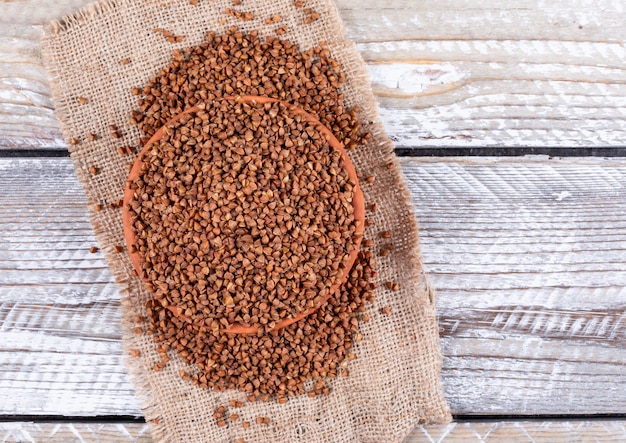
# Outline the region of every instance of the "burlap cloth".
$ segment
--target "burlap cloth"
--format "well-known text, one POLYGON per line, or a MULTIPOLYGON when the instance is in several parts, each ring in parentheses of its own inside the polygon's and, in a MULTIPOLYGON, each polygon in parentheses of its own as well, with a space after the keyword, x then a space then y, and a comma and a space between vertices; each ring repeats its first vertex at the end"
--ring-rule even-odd
POLYGON ((375 99, 371 91, 366 66, 353 44, 346 39, 339 13, 332 0, 304 0, 305 6, 319 12, 321 19, 304 26, 304 9, 295 7, 292 0, 244 0, 240 9, 256 14, 253 21, 241 21, 223 12, 232 5, 232 0, 200 0, 196 7, 187 1, 116 0, 99 2, 47 26, 43 42, 43 55, 51 80, 56 109, 67 142, 76 137, 80 143, 70 147, 71 156, 91 206, 90 213, 99 242, 118 283, 123 287, 123 343, 128 370, 155 440, 171 442, 231 442, 241 438, 247 441, 360 442, 399 442, 418 424, 449 422, 451 415, 440 390, 440 352, 434 304, 424 279, 418 253, 418 233, 405 183, 395 162, 391 144, 378 120, 375 99), (154 372, 153 365, 160 360, 152 336, 134 333, 136 315, 144 315, 144 304, 149 296, 140 280, 132 275, 132 265, 126 252, 116 253, 113 246, 124 244, 120 209, 108 206, 122 198, 131 158, 117 153, 117 147, 136 144, 140 133, 128 120, 136 101, 130 89, 143 86, 161 68, 168 64, 172 50, 202 43, 208 29, 221 33, 234 24, 244 31, 258 29, 261 35, 275 35, 276 24, 266 26, 264 19, 280 12, 289 31, 282 36, 306 50, 326 40, 334 58, 340 62, 348 79, 343 88, 347 109, 357 104, 364 127, 374 134, 367 145, 349 153, 360 175, 376 175, 376 183, 364 187, 366 204, 378 203, 379 211, 367 214, 372 223, 364 235, 377 243, 372 249, 376 255, 384 241, 377 234, 383 230, 390 230, 395 248, 389 256, 376 258, 377 281, 376 300, 367 307, 371 320, 360 325, 363 339, 355 348, 357 358, 349 364, 350 375, 331 380, 332 394, 314 398, 299 396, 280 406, 276 401, 247 403, 236 411, 241 417, 238 423, 219 428, 212 415, 217 406, 227 404, 230 399, 245 399, 241 393, 204 391, 179 378, 179 369, 191 370, 176 355, 162 372, 154 372), (171 44, 153 29, 162 28, 184 37, 184 42, 171 44), (253 422, 258 415, 271 417, 271 426, 258 425, 253 422), (385 289, 384 281, 399 282, 400 290, 395 292, 385 289), (111 138, 110 124, 118 126, 122 139, 111 138), (128 356, 130 348, 141 350, 140 358, 128 356), (100 134, 101 138, 88 142, 88 133, 100 134), (392 312, 386 316, 379 310, 388 305, 392 312), (95 176, 88 171, 93 165, 101 170, 95 176), (244 419, 253 423, 245 430, 240 424, 244 419), (97 202, 105 206, 100 212, 92 209, 97 202), (76 98, 85 97, 88 103, 80 104, 76 98))

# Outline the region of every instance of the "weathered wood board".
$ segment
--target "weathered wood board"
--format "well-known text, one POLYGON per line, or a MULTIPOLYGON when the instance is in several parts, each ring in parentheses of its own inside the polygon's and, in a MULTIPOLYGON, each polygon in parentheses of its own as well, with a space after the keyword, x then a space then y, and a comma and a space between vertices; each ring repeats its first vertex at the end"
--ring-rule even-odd
MULTIPOLYGON (((463 422, 440 426, 418 426, 404 443, 472 443, 499 442, 534 443, 608 442, 623 442, 626 438, 626 421, 520 421, 486 422, 463 422)), ((6 443, 15 443, 44 441, 50 443, 82 443, 86 442, 113 443, 152 443, 147 425, 140 423, 74 423, 70 422, 50 423, 9 422, 0 424, 0 439, 6 443)))
MULTIPOLYGON (((384 125, 397 146, 419 150, 426 147, 508 146, 570 147, 624 146, 626 132, 626 82, 624 72, 626 29, 626 10, 621 0, 575 1, 526 0, 514 2, 455 0, 440 1, 380 0, 337 0, 348 37, 354 41, 370 68, 373 89, 377 96, 384 125)), ((19 0, 0 3, 0 147, 65 149, 58 125, 53 116, 53 107, 46 73, 41 64, 39 41, 42 25, 49 20, 59 18, 90 1, 84 0, 19 0)))
MULTIPOLYGON (((401 159, 401 165, 407 178, 421 232, 421 247, 425 268, 438 292, 437 305, 442 337, 444 390, 454 413, 482 415, 575 414, 622 413, 626 399, 626 313, 626 165, 623 161, 532 158, 467 160, 455 159, 401 159)), ((141 414, 121 361, 119 293, 100 253, 88 253, 95 240, 87 216, 84 197, 69 159, 0 159, 0 383, 0 415, 20 414, 84 416, 141 414)))

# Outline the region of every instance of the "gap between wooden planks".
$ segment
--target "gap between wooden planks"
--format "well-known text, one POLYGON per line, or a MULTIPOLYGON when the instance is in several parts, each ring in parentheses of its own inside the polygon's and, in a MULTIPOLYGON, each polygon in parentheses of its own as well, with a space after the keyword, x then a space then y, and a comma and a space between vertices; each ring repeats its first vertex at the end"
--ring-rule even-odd
MULTIPOLYGON (((381 116, 386 129, 399 148, 435 147, 499 146, 578 147, 623 146, 626 130, 626 82, 624 72, 626 29, 626 10, 622 0, 598 0, 591 5, 585 0, 526 0, 509 4, 500 1, 456 0, 441 1, 379 0, 338 0, 337 4, 345 22, 347 35, 357 46, 370 68, 373 89, 379 101, 381 116)), ((49 20, 61 18, 90 0, 24 0, 16 2, 0 1, 0 145, 9 148, 44 148, 63 149, 65 145, 54 116, 47 75, 41 63, 39 41, 42 25, 49 20)))
MULTIPOLYGON (((622 161, 594 159, 548 159, 544 157, 504 159, 401 159, 420 227, 423 263, 437 291, 437 304, 444 357, 442 372, 444 391, 454 413, 468 415, 597 414, 624 413, 626 366, 626 290, 626 165, 622 161)), ((119 324, 120 320, 119 293, 101 255, 88 253, 95 241, 87 215, 85 199, 69 159, 0 159, 0 344, 0 415, 132 415, 141 414, 122 364, 119 324)))

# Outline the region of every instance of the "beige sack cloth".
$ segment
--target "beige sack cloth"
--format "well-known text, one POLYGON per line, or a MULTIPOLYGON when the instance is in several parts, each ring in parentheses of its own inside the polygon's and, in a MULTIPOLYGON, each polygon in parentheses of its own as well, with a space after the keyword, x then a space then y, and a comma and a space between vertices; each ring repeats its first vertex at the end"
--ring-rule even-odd
POLYGON ((140 349, 141 357, 125 359, 143 411, 157 442, 231 442, 241 438, 248 441, 357 442, 400 442, 418 424, 449 422, 451 415, 440 390, 440 352, 434 303, 425 284, 418 252, 418 233, 405 183, 393 156, 393 149, 380 124, 365 65, 354 45, 346 39, 339 13, 332 0, 304 0, 305 6, 318 12, 321 18, 309 25, 303 25, 305 13, 290 0, 244 0, 239 9, 254 12, 255 20, 243 22, 223 13, 233 0, 200 0, 196 7, 186 0, 108 0, 91 5, 47 27, 43 43, 44 62, 50 74, 57 114, 67 141, 75 137, 80 143, 69 148, 78 176, 85 188, 90 206, 101 202, 105 209, 90 212, 97 237, 117 280, 123 288, 123 344, 126 355, 130 349, 140 349), (387 257, 377 257, 375 267, 379 274, 375 302, 367 307, 372 320, 359 326, 364 338, 355 346, 356 359, 349 364, 350 376, 331 380, 332 394, 312 399, 305 395, 290 399, 286 404, 256 402, 243 404, 238 423, 219 428, 211 414, 231 399, 246 398, 235 390, 219 393, 195 387, 179 377, 179 369, 191 370, 175 355, 165 369, 155 373, 152 366, 160 360, 152 336, 134 333, 136 315, 144 315, 144 303, 149 297, 141 281, 132 275, 132 265, 126 252, 116 253, 113 246, 124 244, 120 209, 108 206, 121 199, 131 157, 118 154, 117 147, 136 144, 140 133, 128 120, 136 101, 130 89, 143 86, 159 69, 168 65, 172 49, 201 44, 208 29, 220 34, 234 24, 244 31, 258 29, 261 35, 274 35, 274 28, 287 24, 289 31, 282 37, 298 44, 302 52, 326 40, 334 58, 340 62, 348 79, 343 89, 347 109, 358 104, 362 123, 373 135, 367 145, 349 153, 360 175, 376 175, 376 183, 364 187, 366 204, 378 203, 379 211, 367 215, 373 222, 364 236, 377 242, 372 250, 377 254, 382 243, 377 232, 391 230, 395 250, 387 257), (182 43, 172 44, 152 30, 159 27, 185 37, 182 43), (284 22, 266 26, 264 19, 280 13, 284 22), (271 426, 254 424, 258 415, 271 417, 271 426), (394 292, 384 288, 384 281, 398 282, 401 290, 394 292), (111 135, 110 125, 115 123, 123 137, 115 140, 111 135), (379 312, 383 305, 392 308, 388 316, 379 312), (102 136, 93 142, 87 139, 89 132, 102 136), (240 426, 243 419, 253 423, 248 430, 240 426), (97 175, 88 172, 93 165, 101 170, 97 175), (78 96, 88 99, 84 105, 77 102, 78 96))

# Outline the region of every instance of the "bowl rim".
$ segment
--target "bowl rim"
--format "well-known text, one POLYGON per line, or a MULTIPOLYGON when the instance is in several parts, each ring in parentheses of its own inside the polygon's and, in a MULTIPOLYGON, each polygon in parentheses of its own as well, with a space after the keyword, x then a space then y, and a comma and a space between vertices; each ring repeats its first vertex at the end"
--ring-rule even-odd
MULTIPOLYGON (((290 112, 304 117, 307 121, 316 125, 318 129, 327 139, 329 145, 340 153, 346 171, 355 184, 353 191, 352 202, 356 227, 354 235, 355 239, 355 248, 348 254, 348 263, 340 277, 335 284, 331 286, 326 295, 317 305, 294 316, 277 322, 272 331, 276 331, 300 320, 318 310, 332 295, 336 293, 347 278, 355 262, 359 252, 364 229, 365 219, 364 196, 359 184, 358 176, 354 167, 343 144, 334 136, 330 130, 315 117, 298 106, 281 100, 269 97, 244 95, 245 96, 224 96, 213 101, 229 100, 238 103, 259 104, 280 102, 287 106, 290 112)), ((176 115, 155 132, 138 154, 126 181, 123 202, 122 213, 124 236, 128 253, 136 273, 146 285, 151 283, 144 279, 141 264, 141 255, 135 246, 134 253, 132 248, 135 244, 135 235, 131 222, 130 202, 133 198, 135 191, 130 188, 130 183, 139 176, 144 162, 144 158, 152 144, 162 139, 166 133, 166 127, 181 119, 186 115, 200 111, 206 108, 206 104, 201 104, 189 108, 176 115)), ((220 332, 231 334, 256 334, 261 330, 258 326, 234 323, 225 328, 220 328, 220 332)), ((189 322, 189 318, 182 312, 183 308, 167 304, 163 305, 163 301, 159 299, 146 287, 155 299, 180 319, 189 322)), ((193 323, 202 330, 210 328, 202 323, 193 323)))

